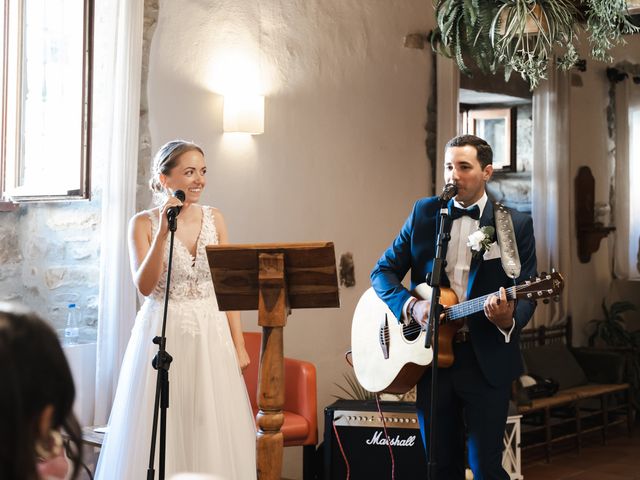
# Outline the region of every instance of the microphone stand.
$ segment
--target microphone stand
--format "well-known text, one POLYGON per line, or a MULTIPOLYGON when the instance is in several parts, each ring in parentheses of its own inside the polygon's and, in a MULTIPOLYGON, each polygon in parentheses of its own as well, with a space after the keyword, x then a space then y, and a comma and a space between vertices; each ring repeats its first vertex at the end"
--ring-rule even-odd
POLYGON ((439 321, 443 306, 439 304, 441 292, 440 288, 442 275, 446 262, 447 247, 450 240, 451 220, 448 209, 448 200, 440 199, 440 224, 433 267, 428 282, 432 289, 430 309, 425 338, 425 349, 432 345, 433 351, 433 359, 431 365, 431 399, 429 413, 429 434, 427 480, 436 480, 436 459, 435 455, 436 445, 436 417, 438 358, 439 321))
POLYGON ((158 352, 152 361, 153 368, 157 370, 157 376, 154 406, 153 424, 147 480, 154 480, 155 476, 154 464, 158 422, 158 414, 160 410, 160 435, 159 458, 159 480, 164 480, 165 476, 166 432, 166 417, 169 404, 169 370, 172 357, 166 350, 166 337, 165 337, 171 273, 174 242, 174 235, 177 228, 177 212, 171 208, 167 213, 170 235, 170 244, 166 280, 162 329, 161 336, 154 337, 153 343, 158 345, 158 352))

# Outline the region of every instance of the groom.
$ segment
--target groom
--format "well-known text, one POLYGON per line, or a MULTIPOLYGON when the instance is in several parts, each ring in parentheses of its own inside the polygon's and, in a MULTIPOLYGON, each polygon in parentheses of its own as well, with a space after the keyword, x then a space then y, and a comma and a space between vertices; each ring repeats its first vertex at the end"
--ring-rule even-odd
MULTIPOLYGON (((513 281, 502 269, 499 245, 495 242, 495 232, 481 227, 495 226, 493 204, 488 201, 485 187, 493 172, 491 147, 481 138, 471 135, 461 135, 450 140, 445 147, 445 183, 455 183, 459 193, 448 203, 452 220, 451 237, 447 250, 444 281, 456 293, 459 302, 499 291, 499 296, 491 295, 484 304, 484 310, 469 316, 455 336, 453 350, 455 359, 452 367, 438 370, 436 424, 436 479, 441 480, 463 480, 465 467, 465 437, 467 441, 468 461, 476 480, 489 479, 509 480, 509 476, 502 467, 503 438, 506 422, 512 381, 523 371, 519 347, 519 333, 532 316, 536 304, 528 301, 508 301, 503 287, 513 286, 513 281), (472 250, 468 245, 470 235, 485 242, 471 242, 480 252, 472 250)), ((433 267, 439 224, 440 201, 436 196, 418 200, 396 239, 381 257, 371 274, 372 287, 398 319, 408 324, 413 320, 425 326, 429 312, 429 301, 415 298, 400 282, 411 269, 411 289, 423 282, 433 267)), ((535 244, 531 217, 516 211, 510 211, 522 268, 518 283, 534 275, 536 270, 535 244)), ((431 368, 417 384, 417 405, 423 439, 427 449, 431 392, 431 368)))

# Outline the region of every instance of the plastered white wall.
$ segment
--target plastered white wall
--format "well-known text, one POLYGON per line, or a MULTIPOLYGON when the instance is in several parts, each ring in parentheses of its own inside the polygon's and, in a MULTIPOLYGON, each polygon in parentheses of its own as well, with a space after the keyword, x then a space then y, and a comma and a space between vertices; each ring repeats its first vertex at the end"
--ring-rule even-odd
MULTIPOLYGON (((611 52, 615 59, 612 65, 592 60, 588 57, 587 42, 583 39, 581 51, 582 57, 587 59, 587 72, 575 73, 581 80, 582 85, 574 83, 570 92, 570 146, 571 184, 566 186, 575 193, 573 182, 579 168, 584 165, 589 166, 595 179, 595 202, 607 203, 609 199, 609 183, 610 169, 607 154, 607 126, 606 109, 609 101, 608 96, 609 83, 606 76, 606 68, 624 60, 640 64, 640 35, 626 36, 627 44, 616 48, 611 52)), ((574 322, 574 343, 579 344, 586 342, 586 329, 588 321, 595 318, 604 318, 600 306, 603 298, 607 298, 607 304, 617 300, 625 300, 633 302, 640 307, 640 282, 614 281, 611 268, 614 243, 614 233, 601 241, 599 250, 593 254, 589 263, 582 263, 578 260, 575 220, 575 201, 572 199, 571 235, 571 278, 570 309, 574 322)), ((639 327, 640 312, 626 314, 631 329, 639 327)), ((636 179, 631 184, 633 189, 638 184, 636 179)), ((628 199, 616 198, 621 203, 628 199)))
MULTIPOLYGON (((350 370, 342 358, 349 345, 351 315, 358 297, 368 285, 368 274, 377 257, 393 238, 416 198, 429 193, 429 165, 425 155, 423 128, 431 73, 430 52, 404 48, 401 41, 406 33, 429 30, 434 24, 431 3, 415 0, 399 2, 326 0, 218 2, 163 0, 151 52, 148 92, 153 149, 175 136, 190 139, 204 145, 210 171, 204 201, 223 209, 233 242, 259 242, 329 240, 335 242, 337 256, 348 251, 354 254, 357 285, 351 289, 341 288, 341 309, 294 311, 285 332, 285 354, 314 361, 318 370, 319 423, 322 432, 322 409, 333 401, 344 372, 350 370), (242 138, 222 133, 223 96, 235 69, 248 64, 250 73, 235 79, 249 91, 266 95, 264 135, 242 138)), ((571 182, 581 165, 590 165, 596 180, 596 202, 608 201, 606 127, 607 83, 604 64, 589 59, 587 71, 579 74, 583 85, 571 87, 570 146, 571 182)), ((611 240, 605 240, 587 265, 577 259, 574 222, 571 217, 571 292, 569 310, 575 321, 574 336, 577 343, 583 343, 585 322, 600 315, 600 299, 640 299, 640 285, 627 282, 612 282, 610 264, 611 240)), ((640 37, 634 36, 614 51, 617 60, 640 62, 640 37)), ((285 449, 284 477, 299 478, 301 452, 285 449)), ((256 314, 243 314, 245 329, 256 329, 256 314)))
MULTIPOLYGON (((410 32, 430 30, 433 19, 431 2, 408 0, 403 2, 322 0, 215 1, 160 1, 160 14, 151 49, 148 88, 151 137, 154 151, 167 140, 178 137, 194 140, 204 146, 208 164, 208 184, 202 201, 219 207, 225 215, 232 241, 242 243, 329 240, 335 243, 337 261, 342 252, 353 252, 357 286, 340 289, 341 309, 293 311, 285 331, 285 355, 311 360, 317 367, 319 419, 322 434, 323 410, 339 392, 334 382, 343 383, 342 374, 350 370, 343 357, 349 348, 351 317, 358 298, 369 285, 368 275, 379 255, 393 239, 417 198, 429 194, 429 166, 425 152, 426 99, 429 93, 430 51, 403 48, 403 36, 410 32), (255 72, 235 82, 247 81, 247 89, 266 95, 264 135, 243 138, 222 133, 223 94, 230 71, 246 62, 255 72)), ((301 479, 301 448, 285 449, 284 477, 301 479)), ((256 314, 242 314, 245 329, 257 330, 256 314)))

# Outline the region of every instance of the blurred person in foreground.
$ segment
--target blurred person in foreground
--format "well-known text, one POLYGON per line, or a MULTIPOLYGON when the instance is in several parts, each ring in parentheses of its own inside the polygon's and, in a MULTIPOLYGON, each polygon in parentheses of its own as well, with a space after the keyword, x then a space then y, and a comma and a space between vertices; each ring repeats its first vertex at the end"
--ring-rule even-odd
POLYGON ((81 462, 81 433, 79 425, 72 412, 75 390, 70 369, 54 330, 33 312, 19 305, 0 302, 0 404, 0 479, 5 480, 53 480, 68 478, 77 479, 81 462), (68 439, 64 449, 62 431, 68 439))

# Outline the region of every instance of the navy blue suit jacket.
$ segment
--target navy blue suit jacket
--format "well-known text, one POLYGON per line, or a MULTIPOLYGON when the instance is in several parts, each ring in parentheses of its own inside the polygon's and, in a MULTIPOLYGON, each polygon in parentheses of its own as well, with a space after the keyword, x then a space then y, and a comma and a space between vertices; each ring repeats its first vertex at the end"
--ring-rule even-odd
MULTIPOLYGON (((432 270, 440 221, 439 208, 440 204, 437 196, 418 200, 396 239, 380 258, 371 274, 372 285, 378 295, 389 307, 397 319, 401 319, 403 306, 412 294, 400 283, 410 269, 411 271, 411 289, 425 281, 425 277, 432 270)), ((494 386, 503 386, 519 376, 523 369, 519 346, 519 331, 527 324, 535 308, 535 303, 527 300, 519 300, 514 315, 516 326, 508 344, 495 325, 488 320, 482 311, 468 317, 467 321, 478 363, 487 381, 494 386)), ((513 280, 506 275, 502 267, 500 258, 485 260, 481 256, 473 258, 470 268, 467 295, 468 300, 497 291, 501 286, 508 287, 513 286, 513 280)), ((522 268, 517 284, 536 274, 535 243, 531 216, 510 209, 522 268)), ((493 204, 487 200, 480 222, 480 226, 495 226, 493 204)))

